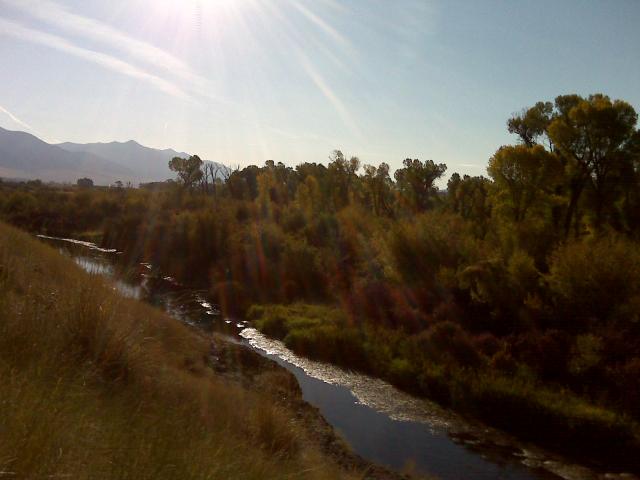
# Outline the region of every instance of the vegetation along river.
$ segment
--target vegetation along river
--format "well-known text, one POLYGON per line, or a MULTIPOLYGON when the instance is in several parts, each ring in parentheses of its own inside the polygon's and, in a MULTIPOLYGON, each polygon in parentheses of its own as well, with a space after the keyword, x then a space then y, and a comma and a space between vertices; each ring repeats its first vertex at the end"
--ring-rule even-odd
POLYGON ((464 419, 428 401, 411 396, 378 379, 344 370, 329 364, 308 360, 293 353, 281 342, 263 335, 245 321, 221 317, 218 309, 207 297, 207 292, 182 286, 169 277, 155 271, 152 265, 142 263, 134 274, 121 275, 116 267, 118 252, 102 249, 88 242, 39 236, 44 240, 57 246, 63 254, 71 256, 79 266, 92 273, 109 277, 122 294, 145 301, 164 309, 175 318, 194 327, 225 336, 228 340, 242 343, 276 362, 295 375, 307 402, 318 408, 321 414, 361 457, 397 470, 406 470, 447 480, 460 479, 502 479, 507 480, 636 478, 630 476, 607 474, 569 463, 557 456, 517 441, 508 435, 464 419))

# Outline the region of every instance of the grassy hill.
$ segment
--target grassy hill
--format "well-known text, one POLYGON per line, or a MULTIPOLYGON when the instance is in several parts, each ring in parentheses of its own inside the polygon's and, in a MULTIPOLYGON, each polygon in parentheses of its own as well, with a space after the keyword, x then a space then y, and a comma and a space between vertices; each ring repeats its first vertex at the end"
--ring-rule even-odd
POLYGON ((352 478, 309 439, 309 434, 294 421, 292 412, 272 401, 268 393, 278 375, 266 376, 260 388, 250 389, 216 375, 209 365, 209 340, 149 306, 118 295, 106 281, 81 271, 71 260, 16 229, 0 223, 0 467, 4 478, 58 478, 180 479, 352 478))

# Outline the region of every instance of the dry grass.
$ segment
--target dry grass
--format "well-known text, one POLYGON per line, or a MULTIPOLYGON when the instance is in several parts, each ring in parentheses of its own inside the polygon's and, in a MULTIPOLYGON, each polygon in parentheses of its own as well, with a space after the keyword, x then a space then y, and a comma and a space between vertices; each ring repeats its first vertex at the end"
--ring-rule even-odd
POLYGON ((0 223, 0 469, 3 478, 180 479, 257 479, 286 478, 323 479, 345 477, 335 464, 316 449, 293 424, 290 413, 274 405, 266 395, 221 381, 207 365, 208 341, 150 306, 119 296, 105 280, 85 273, 50 247, 13 228, 0 223))

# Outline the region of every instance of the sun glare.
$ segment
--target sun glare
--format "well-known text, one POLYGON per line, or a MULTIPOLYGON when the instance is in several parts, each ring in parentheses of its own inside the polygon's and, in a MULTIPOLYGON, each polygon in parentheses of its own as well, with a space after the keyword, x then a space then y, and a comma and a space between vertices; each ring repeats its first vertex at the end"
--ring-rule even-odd
POLYGON ((199 10, 206 11, 220 9, 239 9, 251 2, 248 0, 153 0, 152 3, 156 8, 176 10, 199 10))

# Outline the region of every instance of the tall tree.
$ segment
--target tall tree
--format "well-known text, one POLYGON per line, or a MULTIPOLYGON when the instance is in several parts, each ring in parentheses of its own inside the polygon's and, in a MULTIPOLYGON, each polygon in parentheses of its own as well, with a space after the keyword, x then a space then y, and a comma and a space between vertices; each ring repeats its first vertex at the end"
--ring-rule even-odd
POLYGON ((435 196, 438 190, 434 182, 441 177, 445 172, 447 168, 445 164, 436 164, 431 160, 427 160, 423 162, 417 159, 410 159, 408 158, 403 161, 404 168, 398 169, 394 174, 401 197, 408 206, 417 212, 423 211, 431 206, 433 197, 435 196))
POLYGON ((390 212, 389 198, 391 194, 391 190, 392 182, 389 175, 389 165, 383 162, 377 167, 370 165, 364 165, 365 174, 362 178, 363 185, 371 207, 376 215, 390 212))
POLYGON ((559 190, 567 199, 564 211, 564 232, 567 236, 573 226, 577 233, 581 216, 578 211, 586 190, 589 194, 593 213, 593 223, 597 230, 602 226, 611 210, 619 184, 631 184, 627 180, 632 169, 633 147, 637 133, 636 129, 637 113, 628 103, 618 100, 613 101, 607 96, 598 93, 585 98, 575 94, 557 96, 554 103, 541 102, 508 120, 508 131, 517 134, 524 146, 544 145, 549 151, 557 153, 564 165, 566 180, 559 190))
POLYGON ((596 228, 600 228, 604 222, 608 204, 612 204, 611 197, 615 184, 612 180, 622 171, 629 168, 633 160, 631 149, 636 133, 637 114, 631 105, 621 100, 611 101, 609 97, 601 94, 594 94, 585 99, 558 97, 556 104, 559 112, 548 126, 549 137, 565 161, 567 172, 570 179, 570 196, 565 219, 565 233, 569 232, 581 196, 586 187, 592 189, 593 197, 594 223, 596 228))
POLYGON ((345 206, 349 203, 353 187, 358 178, 357 173, 360 167, 360 162, 359 158, 354 156, 348 159, 344 155, 340 150, 334 150, 329 158, 330 162, 328 166, 328 172, 332 190, 334 194, 334 200, 335 208, 339 209, 345 206))
POLYGON ((507 124, 509 132, 517 134, 522 142, 527 146, 532 146, 538 143, 539 138, 546 134, 546 131, 551 120, 553 112, 553 104, 550 102, 538 102, 533 106, 514 116, 508 120, 507 124))
POLYGON ((486 232, 487 222, 491 215, 491 203, 489 199, 489 191, 492 183, 489 179, 482 176, 473 176, 465 175, 461 178, 458 173, 454 173, 449 180, 447 186, 447 193, 449 206, 455 212, 459 214, 464 218, 473 221, 479 228, 479 232, 481 236, 486 232))
POLYGON ((506 210, 511 220, 517 223, 523 221, 531 208, 542 200, 544 196, 551 193, 562 178, 562 165, 556 155, 547 151, 540 145, 529 146, 525 145, 504 146, 499 149, 490 160, 487 170, 490 176, 494 181, 495 194, 499 210, 506 210))
POLYGON ((201 159, 197 155, 193 155, 187 159, 186 158, 174 157, 169 162, 169 169, 177 173, 180 183, 186 188, 190 189, 203 179, 202 167, 203 163, 201 159))

